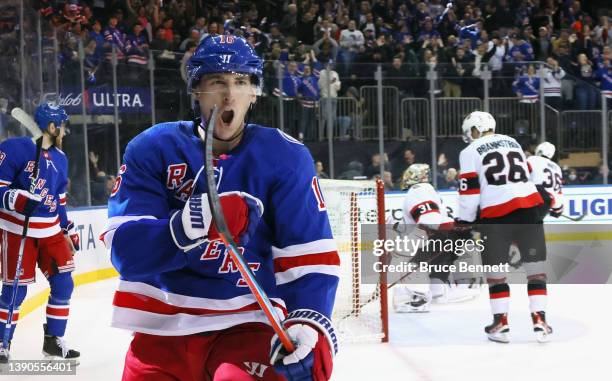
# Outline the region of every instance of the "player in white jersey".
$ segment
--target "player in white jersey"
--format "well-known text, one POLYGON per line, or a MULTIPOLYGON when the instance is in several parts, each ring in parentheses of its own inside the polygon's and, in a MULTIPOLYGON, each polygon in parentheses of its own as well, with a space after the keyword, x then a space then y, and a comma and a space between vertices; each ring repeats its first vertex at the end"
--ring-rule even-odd
POLYGON ((536 147, 535 156, 530 156, 527 160, 531 171, 530 176, 531 181, 535 184, 543 199, 545 204, 541 211, 541 217, 544 218, 548 214, 556 218, 560 217, 563 211, 563 201, 562 184, 563 178, 561 168, 552 159, 555 153, 555 146, 549 142, 543 142, 536 147))
MULTIPOLYGON (((426 235, 433 239, 442 232, 447 232, 454 227, 454 220, 449 216, 448 211, 442 202, 440 195, 430 183, 430 170, 428 164, 413 164, 403 173, 402 184, 402 189, 407 190, 403 204, 403 223, 411 230, 410 237, 417 240, 426 235)), ((431 272, 429 276, 429 283, 394 286, 393 303, 396 312, 427 312, 432 299, 441 302, 454 302, 469 299, 475 296, 474 289, 451 287, 448 282, 449 272, 431 272)), ((432 264, 449 264, 458 258, 452 253, 438 252, 440 253, 418 253, 414 258, 413 262, 426 261, 432 264)))
MULTIPOLYGON (((546 258, 546 249, 543 226, 539 214, 539 208, 545 203, 530 178, 529 167, 521 146, 511 137, 495 133, 496 122, 492 115, 486 112, 474 111, 466 117, 462 126, 465 141, 470 143, 460 154, 459 223, 481 223, 478 228, 485 238, 482 259, 483 265, 496 265, 508 263, 509 250, 512 243, 516 242, 523 258, 523 264, 528 282, 528 293, 533 324, 538 341, 545 341, 552 330, 545 322, 546 292, 546 276, 544 266, 546 258)), ((494 322, 484 329, 489 339, 500 342, 509 342, 508 334, 509 328, 507 317, 510 291, 505 272, 486 273, 494 322)))

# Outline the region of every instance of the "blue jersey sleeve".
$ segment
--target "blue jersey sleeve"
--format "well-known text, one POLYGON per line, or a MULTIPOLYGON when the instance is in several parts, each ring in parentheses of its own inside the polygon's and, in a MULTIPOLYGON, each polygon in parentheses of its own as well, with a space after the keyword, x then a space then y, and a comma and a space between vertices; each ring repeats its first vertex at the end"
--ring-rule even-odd
POLYGON ((335 242, 332 237, 330 225, 311 157, 305 148, 300 148, 298 157, 294 159, 295 167, 279 173, 280 177, 272 195, 271 206, 274 219, 274 238, 272 242, 272 250, 277 288, 286 305, 289 312, 299 309, 311 309, 331 317, 335 295, 339 279, 339 259, 335 242))
POLYGON ((112 263, 124 279, 133 280, 182 268, 186 263, 186 254, 175 245, 170 233, 169 220, 170 208, 163 181, 159 150, 153 141, 141 138, 129 144, 108 204, 109 224, 103 237, 105 244, 110 250, 112 263))
POLYGON ((11 185, 15 180, 21 170, 25 169, 26 162, 25 162, 27 151, 20 149, 21 142, 16 139, 8 139, 1 143, 0 144, 0 200, 9 189, 11 189, 11 185))

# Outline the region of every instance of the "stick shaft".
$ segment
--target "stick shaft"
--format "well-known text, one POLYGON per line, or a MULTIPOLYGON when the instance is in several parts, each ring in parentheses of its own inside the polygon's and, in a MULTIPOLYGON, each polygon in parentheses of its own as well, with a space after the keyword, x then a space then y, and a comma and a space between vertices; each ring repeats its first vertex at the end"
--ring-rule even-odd
MULTIPOLYGON (((8 307, 8 314, 4 334, 2 339, 3 347, 8 348, 9 341, 13 316, 15 308, 15 304, 17 299, 17 294, 21 272, 22 262, 29 225, 30 216, 25 216, 18 255, 13 283, 13 288, 11 298, 11 303, 8 307)), ((30 189, 30 193, 34 193, 38 175, 38 164, 42 147, 42 137, 39 137, 36 141, 36 150, 34 166, 32 174, 30 189)))
POLYGON ((205 149, 205 160, 206 176, 208 188, 208 199, 215 223, 220 236, 226 247, 231 257, 256 300, 286 350, 290 353, 294 352, 295 348, 290 338, 284 329, 281 323, 281 319, 277 316, 275 308, 272 304, 266 293, 256 279, 248 264, 244 258, 240 253, 237 246, 234 242, 227 226, 218 194, 214 174, 212 143, 213 141, 213 130, 218 110, 216 105, 211 114, 206 131, 206 137, 204 141, 205 149))

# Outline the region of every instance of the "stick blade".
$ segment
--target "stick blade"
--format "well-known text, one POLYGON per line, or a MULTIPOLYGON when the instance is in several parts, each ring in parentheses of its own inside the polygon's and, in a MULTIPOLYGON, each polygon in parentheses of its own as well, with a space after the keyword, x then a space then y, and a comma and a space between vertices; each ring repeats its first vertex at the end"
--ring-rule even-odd
POLYGON ((11 116, 24 126, 28 130, 32 136, 32 140, 35 141, 42 137, 42 132, 32 117, 26 112, 22 109, 18 107, 11 109, 11 116))

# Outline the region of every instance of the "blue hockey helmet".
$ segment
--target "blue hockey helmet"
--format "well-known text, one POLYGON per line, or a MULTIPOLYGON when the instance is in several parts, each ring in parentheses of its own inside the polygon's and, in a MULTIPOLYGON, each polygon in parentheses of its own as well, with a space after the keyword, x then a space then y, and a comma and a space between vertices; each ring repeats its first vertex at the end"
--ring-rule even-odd
POLYGON ((253 84, 257 86, 259 90, 263 84, 263 61, 256 53, 243 37, 232 35, 219 35, 215 36, 208 36, 201 42, 188 62, 187 66, 188 80, 188 90, 191 91, 199 82, 202 77, 207 74, 218 73, 236 73, 249 75, 253 84))
POLYGON ((67 122, 69 118, 65 110, 62 106, 51 103, 42 103, 36 108, 34 117, 35 121, 39 127, 43 132, 48 130, 49 123, 53 122, 55 126, 59 128, 63 122, 67 122))

